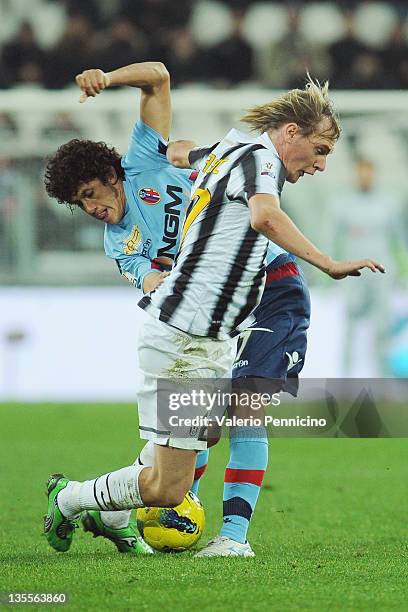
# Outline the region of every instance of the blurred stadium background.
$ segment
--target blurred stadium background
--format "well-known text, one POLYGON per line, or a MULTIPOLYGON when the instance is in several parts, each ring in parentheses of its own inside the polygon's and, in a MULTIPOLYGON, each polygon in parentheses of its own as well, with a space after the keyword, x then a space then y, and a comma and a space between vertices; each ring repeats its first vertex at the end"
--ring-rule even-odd
POLYGON ((129 89, 110 91, 80 107, 73 77, 88 66, 108 70, 133 62, 152 59, 164 61, 171 72, 174 90, 174 138, 191 138, 202 144, 217 140, 235 124, 246 106, 268 100, 279 90, 302 85, 306 70, 321 80, 329 78, 344 132, 325 174, 285 188, 283 206, 308 236, 331 255, 345 258, 369 256, 387 264, 388 275, 334 282, 314 270, 306 268, 312 291, 313 309, 309 351, 304 377, 387 377, 408 375, 408 176, 408 6, 406 2, 287 2, 164 0, 0 0, 0 392, 0 400, 134 400, 138 379, 135 339, 144 314, 137 308, 138 294, 117 274, 116 265, 103 254, 103 226, 78 211, 74 213, 47 198, 41 181, 45 157, 74 136, 106 141, 124 152, 138 109, 138 92, 129 89))

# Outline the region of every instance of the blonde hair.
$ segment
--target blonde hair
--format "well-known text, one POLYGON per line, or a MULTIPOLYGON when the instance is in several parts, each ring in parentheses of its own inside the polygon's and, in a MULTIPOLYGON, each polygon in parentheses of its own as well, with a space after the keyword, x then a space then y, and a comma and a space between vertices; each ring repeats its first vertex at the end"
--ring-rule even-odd
POLYGON ((241 120, 249 125, 251 130, 258 131, 262 133, 270 129, 276 129, 287 123, 297 123, 305 136, 315 132, 318 125, 326 116, 331 121, 331 127, 323 132, 329 138, 335 140, 339 138, 341 131, 338 118, 335 112, 328 94, 329 83, 327 81, 322 85, 307 74, 307 81, 304 89, 292 89, 285 94, 266 104, 253 107, 248 110, 241 120))

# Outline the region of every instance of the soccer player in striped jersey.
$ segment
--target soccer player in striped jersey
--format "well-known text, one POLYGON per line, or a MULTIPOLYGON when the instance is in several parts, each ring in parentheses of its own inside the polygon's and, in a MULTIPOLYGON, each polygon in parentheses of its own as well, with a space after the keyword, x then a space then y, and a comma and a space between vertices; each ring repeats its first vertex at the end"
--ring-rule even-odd
MULTIPOLYGON (((310 321, 310 296, 303 273, 290 254, 269 240, 266 258, 266 285, 260 303, 254 312, 255 322, 241 333, 232 373, 233 380, 239 383, 240 388, 251 387, 250 379, 261 379, 270 381, 263 390, 271 392, 287 391, 293 395, 297 394, 299 374, 304 365, 307 345, 307 331, 310 321)), ((230 428, 230 459, 224 475, 223 524, 219 536, 210 541, 208 545, 196 555, 197 557, 224 556, 254 556, 253 552, 247 540, 248 529, 257 503, 268 461, 268 441, 265 427, 247 425, 230 428)), ((180 162, 179 156, 188 157, 191 168, 200 169, 207 163, 212 148, 193 148, 193 143, 172 143, 168 150, 168 158, 176 163, 180 162), (189 153, 184 149, 192 146, 189 153)), ((277 155, 273 174, 278 177, 281 163, 277 155)), ((250 140, 245 134, 236 132, 236 138, 243 142, 250 140)), ((237 406, 230 406, 230 415, 237 411, 237 406)), ((251 415, 245 411, 238 416, 245 418, 251 415)), ((273 172, 269 166, 268 174, 273 172)))
MULTIPOLYGON (((237 141, 231 133, 217 146, 198 176, 195 194, 187 214, 181 238, 181 247, 173 270, 157 289, 141 300, 141 307, 153 316, 145 324, 139 339, 139 361, 144 377, 143 386, 139 394, 139 426, 142 438, 155 441, 154 466, 132 465, 85 482, 69 481, 63 478, 51 478, 49 485, 49 524, 58 506, 64 531, 82 510, 123 510, 146 506, 175 506, 181 502, 192 481, 196 462, 196 452, 206 448, 207 442, 194 427, 182 437, 169 421, 164 428, 157 408, 158 378, 202 379, 228 377, 235 357, 236 337, 253 319, 250 315, 259 302, 264 280, 264 257, 269 239, 320 268, 334 278, 360 274, 359 269, 367 267, 375 271, 383 268, 371 260, 352 262, 335 262, 313 246, 280 209, 278 195, 285 179, 294 182, 304 173, 324 169, 326 156, 333 147, 337 137, 336 122, 325 92, 314 83, 304 91, 297 90, 278 100, 285 107, 279 123, 268 126, 265 134, 252 143, 237 141), (285 105, 289 97, 290 106, 300 99, 302 111, 295 121, 285 105), (277 175, 273 172, 278 153, 283 171, 277 175), (232 246, 225 252, 225 243, 232 246), (308 116, 312 107, 312 121, 308 116)), ((86 95, 94 95, 96 85, 84 83, 83 88, 86 95)))
MULTIPOLYGON (((306 334, 310 319, 310 297, 303 274, 289 253, 270 241, 266 259, 266 285, 260 304, 254 312, 255 322, 241 334, 232 375, 241 388, 251 388, 250 379, 267 379, 273 383, 273 391, 285 390, 295 395, 298 387, 298 375, 304 365, 307 342, 306 334)), ((247 540, 247 532, 258 498, 268 459, 268 444, 265 427, 233 427, 230 432, 230 460, 225 472, 224 485, 223 524, 220 534, 198 553, 196 557, 225 556, 253 556, 253 552, 247 540)), ((193 148, 193 142, 171 143, 168 149, 168 157, 178 166, 185 167, 189 165, 198 169, 204 174, 209 165, 214 163, 216 147, 193 148)), ((279 120, 284 112, 290 115, 290 100, 282 101, 276 106, 259 107, 251 111, 243 119, 262 133, 258 141, 271 146, 271 142, 264 137, 269 125, 279 120)), ((275 193, 279 198, 285 169, 276 148, 272 145, 276 159, 259 160, 257 171, 264 178, 265 192, 272 189, 275 182, 275 193)), ((318 149, 322 143, 316 142, 315 160, 299 172, 296 166, 289 177, 294 183, 303 172, 313 173, 317 170, 324 170, 326 148, 318 149)), ((231 142, 251 143, 251 138, 233 129, 227 137, 231 142)), ((241 409, 239 417, 249 416, 238 405, 230 409, 241 409)), ((293 112, 298 118, 302 114, 293 112)))

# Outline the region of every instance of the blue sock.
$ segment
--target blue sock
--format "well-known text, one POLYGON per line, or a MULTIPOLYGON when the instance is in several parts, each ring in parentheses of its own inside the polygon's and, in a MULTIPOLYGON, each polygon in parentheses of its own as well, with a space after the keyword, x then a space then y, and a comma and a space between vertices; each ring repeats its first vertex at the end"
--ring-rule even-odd
POLYGON ((230 429, 230 460, 225 471, 223 501, 223 524, 220 534, 242 543, 246 543, 248 530, 253 512, 257 502, 268 460, 268 441, 265 427, 235 427, 230 429))
POLYGON ((192 483, 191 491, 196 495, 198 495, 198 491, 199 487, 200 479, 207 467, 209 454, 209 450, 208 449, 201 451, 197 454, 195 471, 193 485, 192 483))

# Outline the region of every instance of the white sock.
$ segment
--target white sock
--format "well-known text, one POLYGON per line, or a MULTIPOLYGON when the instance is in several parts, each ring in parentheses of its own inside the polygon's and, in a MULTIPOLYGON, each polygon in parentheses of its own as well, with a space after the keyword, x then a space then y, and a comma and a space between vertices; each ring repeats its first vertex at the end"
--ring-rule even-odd
MULTIPOLYGON (((116 511, 101 511, 100 515, 103 523, 108 527, 115 529, 120 529, 125 528, 128 526, 131 514, 131 510, 118 510, 116 511)), ((154 445, 153 441, 148 441, 143 448, 133 465, 139 466, 143 465, 145 467, 152 467, 154 463, 154 445)))
POLYGON ((62 514, 67 518, 77 518, 81 510, 78 506, 77 501, 80 488, 82 483, 77 481, 69 481, 67 485, 63 490, 58 493, 57 498, 58 506, 62 514))
POLYGON ((92 480, 83 482, 71 481, 58 495, 58 505, 63 515, 68 518, 74 518, 83 510, 127 510, 145 506, 140 495, 138 482, 140 473, 146 466, 132 465, 104 475, 92 480))
POLYGON ((154 450, 155 445, 153 441, 148 441, 143 448, 135 462, 134 465, 141 465, 149 467, 153 467, 154 463, 154 454, 155 448, 154 450))
POLYGON ((131 510, 120 510, 116 511, 101 511, 100 513, 101 519, 105 526, 114 529, 120 529, 128 527, 131 514, 131 510))

